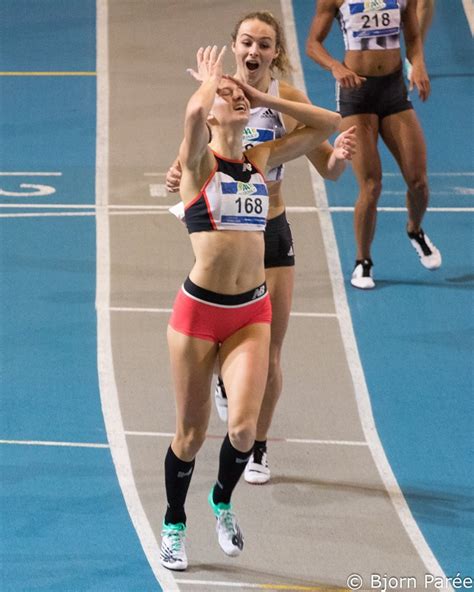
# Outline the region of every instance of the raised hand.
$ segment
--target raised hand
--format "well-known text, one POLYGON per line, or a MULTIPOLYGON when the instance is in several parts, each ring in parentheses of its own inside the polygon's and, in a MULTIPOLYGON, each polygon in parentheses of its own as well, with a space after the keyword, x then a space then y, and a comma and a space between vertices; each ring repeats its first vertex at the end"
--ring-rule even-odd
POLYGON ((193 78, 202 83, 211 78, 214 78, 220 81, 223 74, 223 60, 227 47, 224 45, 218 55, 218 48, 215 44, 214 46, 201 47, 197 52, 197 71, 188 68, 187 71, 193 78))
POLYGON ((229 75, 223 75, 223 78, 233 81, 234 83, 242 89, 245 95, 250 102, 252 108, 255 107, 266 106, 267 93, 265 93, 234 77, 229 75))

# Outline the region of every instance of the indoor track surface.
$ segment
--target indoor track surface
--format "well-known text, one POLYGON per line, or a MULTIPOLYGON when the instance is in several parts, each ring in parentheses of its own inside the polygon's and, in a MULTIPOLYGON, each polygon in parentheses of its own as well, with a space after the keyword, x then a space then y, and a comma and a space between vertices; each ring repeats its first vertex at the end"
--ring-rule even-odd
MULTIPOLYGON (((383 148, 384 185, 374 248, 376 290, 355 291, 348 282, 354 261, 353 210, 357 189, 350 167, 338 182, 325 184, 302 157, 287 167, 284 194, 295 240, 297 264, 293 307, 283 355, 284 389, 272 427, 269 448, 272 482, 259 488, 241 481, 232 499, 245 537, 245 550, 237 560, 224 556, 218 545, 206 495, 216 476, 218 451, 226 429, 213 410, 208 437, 198 456, 187 504, 189 570, 170 572, 159 564, 160 531, 165 507, 163 460, 174 430, 174 404, 165 332, 173 300, 194 261, 186 230, 167 210, 180 198, 165 191, 164 178, 181 140, 184 107, 196 84, 186 73, 200 45, 228 43, 236 19, 253 10, 269 9, 283 22, 294 69, 293 82, 319 105, 335 109, 333 77, 304 56, 304 45, 315 6, 313 0, 0 0, 0 196, 1 300, 0 316, 1 424, 1 592, 174 592, 392 590, 468 590, 474 577, 473 462, 473 216, 474 210, 472 1, 438 0, 425 51, 433 92, 426 104, 412 97, 427 139, 431 201, 423 226, 443 254, 443 266, 436 272, 425 271, 407 240, 404 183, 390 154, 383 148)), ((336 23, 326 45, 337 56, 343 55, 336 23)), ((232 53, 227 52, 227 71, 232 72, 232 53)))

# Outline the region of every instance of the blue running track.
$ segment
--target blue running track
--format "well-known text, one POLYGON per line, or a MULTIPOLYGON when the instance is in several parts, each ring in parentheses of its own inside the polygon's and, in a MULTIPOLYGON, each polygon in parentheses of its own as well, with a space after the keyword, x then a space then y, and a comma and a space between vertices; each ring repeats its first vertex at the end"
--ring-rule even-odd
MULTIPOLYGON (((405 235, 406 213, 384 212, 379 213, 373 256, 375 265, 376 289, 370 293, 351 288, 349 280, 354 263, 353 212, 334 212, 332 216, 353 323, 378 431, 389 461, 417 523, 447 576, 474 576, 474 523, 472 511, 474 488, 473 446, 474 390, 473 364, 474 210, 474 158, 472 148, 474 121, 472 106, 474 71, 473 39, 461 3, 436 2, 436 15, 427 39, 426 60, 432 83, 432 96, 423 105, 413 93, 412 99, 425 132, 428 149, 432 212, 426 215, 424 227, 443 255, 443 267, 435 273, 422 268, 405 235), (443 212, 438 208, 470 208, 469 212, 443 212)), ((300 51, 307 90, 312 102, 335 109, 334 78, 305 56, 305 44, 314 11, 314 0, 298 0, 293 2, 300 51)), ((395 162, 380 140, 383 157, 384 185, 380 207, 404 207, 405 189, 395 162)), ((337 184, 327 184, 329 206, 354 206, 358 188, 353 176, 347 173, 337 184)), ((343 53, 342 38, 336 20, 326 44, 330 53, 341 60, 343 53)))
POLYGON ((5 217, 0 220, 1 248, 0 340, 1 344, 2 399, 1 440, 67 443, 74 446, 1 444, 1 587, 2 592, 156 591, 160 589, 143 554, 120 491, 106 438, 98 391, 95 298, 95 219, 91 207, 95 202, 96 83, 95 0, 2 0, 0 7, 0 71, 17 76, 2 75, 0 95, 0 185, 2 204, 57 204, 61 208, 2 208, 2 214, 50 214, 43 217, 5 217), (42 72, 79 74, 50 76, 34 75, 42 72), (83 209, 66 209, 74 203, 83 209), (80 447, 86 442, 96 447, 80 447))
MULTIPOLYGON (((95 216, 96 6, 93 0, 1 0, 0 5, 0 196, 2 204, 0 223, 1 271, 0 297, 1 443, 1 592, 160 591, 143 553, 120 491, 107 442, 101 409, 97 373, 95 216)), ((400 486, 427 541, 447 575, 474 575, 472 500, 474 487, 472 462, 473 376, 473 156, 471 146, 474 129, 472 106, 474 68, 471 35, 462 8, 440 0, 427 45, 427 61, 432 80, 432 98, 424 105, 413 99, 427 137, 433 212, 427 214, 425 228, 443 253, 443 267, 432 274, 421 267, 404 234, 405 213, 381 211, 374 248, 377 290, 363 294, 346 285, 356 336, 380 437, 400 486), (452 208, 472 208, 462 213, 452 208)), ((334 109, 333 78, 304 57, 304 45, 314 8, 314 0, 293 1, 306 85, 314 102, 334 109)), ((332 213, 344 277, 350 276, 354 251, 351 212, 332 213)), ((382 206, 403 206, 403 184, 390 154, 383 150, 385 174, 382 206)), ((350 172, 338 184, 327 184, 329 206, 354 206, 357 189, 350 172)), ((342 49, 336 24, 327 44, 340 57, 342 49)))

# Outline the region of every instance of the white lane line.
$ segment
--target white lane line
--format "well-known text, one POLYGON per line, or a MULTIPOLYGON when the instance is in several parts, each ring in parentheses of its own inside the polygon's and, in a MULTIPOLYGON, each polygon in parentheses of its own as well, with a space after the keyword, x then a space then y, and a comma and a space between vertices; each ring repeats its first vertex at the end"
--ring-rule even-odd
MULTIPOLYGON (((337 243, 330 213, 327 211, 328 205, 327 196, 324 183, 320 175, 310 166, 314 194, 317 207, 321 209, 319 217, 326 253, 337 313, 340 319, 341 334, 349 368, 351 372, 360 419, 364 434, 376 466, 388 495, 401 522, 426 568, 427 572, 446 581, 446 576, 425 539, 409 508, 389 463, 376 428, 371 406, 370 398, 359 354, 343 279, 337 243)), ((293 10, 291 0, 281 0, 283 19, 289 47, 289 54, 293 56, 293 63, 295 67, 294 78, 297 87, 306 93, 306 88, 299 56, 293 10)), ((448 585, 444 590, 453 590, 448 585)))
POLYGON ((93 443, 71 442, 49 441, 25 440, 0 440, 0 444, 9 445, 16 445, 39 446, 68 447, 89 448, 110 448, 108 444, 93 443))
MULTIPOLYGON (((123 211, 127 213, 132 209, 132 213, 145 212, 160 212, 167 213, 171 205, 112 205, 76 204, 59 204, 17 203, 0 203, 0 209, 39 209, 88 210, 97 211, 101 209, 106 209, 110 212, 115 214, 123 211)), ((354 206, 331 206, 326 208, 313 206, 287 206, 286 211, 290 213, 316 213, 319 211, 327 211, 334 212, 345 211, 350 212, 354 211, 354 206)), ((474 211, 474 207, 429 207, 428 211, 436 212, 469 211, 474 211)), ((401 206, 395 207, 377 207, 378 212, 405 212, 407 207, 401 206)))
POLYGON ((462 0, 464 9, 471 33, 474 37, 474 5, 473 0, 462 0))
MULTIPOLYGON (((474 176, 474 172, 429 172, 427 177, 467 177, 474 176)), ((391 177, 402 177, 401 173, 394 172, 392 173, 388 172, 384 172, 382 176, 391 177)))
MULTIPOLYGON (((474 212, 474 207, 431 207, 427 208, 427 212, 440 213, 459 213, 474 212)), ((334 206, 336 207, 323 208, 319 208, 319 212, 327 211, 336 213, 343 212, 353 212, 355 207, 349 206, 334 206)), ((407 211, 405 207, 381 207, 376 210, 381 213, 392 212, 405 212, 407 211)))
MULTIPOLYGON (((107 208, 99 208, 97 214, 96 234, 97 250, 97 263, 96 280, 98 372, 101 402, 110 449, 120 487, 132 522, 151 568, 162 589, 171 592, 179 592, 179 587, 170 573, 159 564, 160 547, 141 502, 134 479, 121 413, 115 376, 110 321, 110 277, 111 273, 109 219, 107 208)), ((96 6, 97 32, 97 96, 96 161, 96 197, 97 205, 108 205, 109 193, 109 83, 108 0, 97 0, 96 6)))
POLYGON ((0 172, 0 176, 61 176, 64 174, 61 172, 0 172))
MULTIPOLYGON (((17 213, 0 213, 0 218, 27 218, 50 217, 58 217, 71 216, 75 217, 92 216, 96 216, 97 211, 68 212, 43 212, 27 213, 23 212, 17 213)), ((111 216, 145 216, 168 215, 168 211, 147 211, 139 210, 115 211, 109 211, 111 216)), ((348 213, 353 212, 354 207, 335 207, 333 208, 299 208, 312 213, 330 212, 337 213, 348 213)), ((474 208, 428 208, 427 211, 435 213, 474 213, 474 208)), ((405 212, 406 208, 378 208, 378 211, 382 213, 393 212, 405 212)))
POLYGON ((37 212, 33 213, 14 213, 6 214, 0 213, 0 218, 26 218, 49 217, 75 217, 96 216, 96 214, 93 210, 92 212, 47 212, 41 213, 37 212))
POLYGON ((95 204, 72 204, 44 203, 0 203, 0 208, 13 208, 36 209, 87 209, 98 210, 102 209, 115 210, 157 210, 161 211, 168 210, 172 205, 139 205, 135 204, 125 205, 118 205, 111 204, 107 205, 103 204, 99 205, 95 204))
POLYGON ((269 590, 285 592, 351 592, 346 588, 339 588, 323 586, 311 585, 283 584, 279 583, 261 583, 237 582, 225 581, 199 580, 180 578, 175 580, 180 584, 194 586, 194 585, 203 586, 207 589, 213 587, 222 587, 244 589, 269 590))
MULTIPOLYGON (((274 442, 302 444, 327 445, 352 446, 368 446, 367 442, 361 441, 339 440, 310 439, 290 438, 270 438, 268 440, 274 442)), ((174 436, 174 433, 166 432, 138 431, 140 430, 125 430, 125 434, 129 436, 169 438, 174 436)), ((207 437, 211 439, 222 439, 222 435, 216 434, 207 434, 207 437)))

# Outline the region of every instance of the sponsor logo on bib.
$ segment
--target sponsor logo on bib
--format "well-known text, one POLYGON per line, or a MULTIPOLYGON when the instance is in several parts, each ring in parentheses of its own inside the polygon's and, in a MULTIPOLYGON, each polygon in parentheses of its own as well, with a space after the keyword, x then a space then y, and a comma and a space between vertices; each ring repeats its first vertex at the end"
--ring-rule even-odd
POLYGON ((247 183, 239 181, 237 183, 237 188, 238 194, 247 195, 252 195, 256 193, 257 189, 253 183, 247 183))
POLYGON ((385 0, 365 0, 364 3, 365 11, 378 10, 384 9, 385 7, 385 0))
POLYGON ((244 129, 243 136, 244 142, 258 139, 259 135, 258 129, 254 128, 247 127, 244 129))

